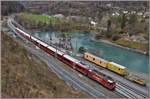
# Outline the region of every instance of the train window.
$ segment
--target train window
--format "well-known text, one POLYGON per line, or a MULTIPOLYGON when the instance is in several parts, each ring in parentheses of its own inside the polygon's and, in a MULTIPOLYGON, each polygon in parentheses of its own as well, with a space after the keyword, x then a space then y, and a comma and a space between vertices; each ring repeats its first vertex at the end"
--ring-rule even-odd
POLYGON ((95 60, 95 58, 92 59, 95 60))
POLYGON ((88 55, 85 56, 88 57, 88 55))
POLYGON ((82 66, 76 65, 77 68, 83 71, 85 69, 81 67, 82 66))
POLYGON ((120 68, 119 69, 120 71, 120 68))
POLYGON ((100 63, 101 65, 101 60, 100 63))
POLYGON ((70 62, 70 60, 69 60, 65 58, 64 57, 64 61, 70 62))

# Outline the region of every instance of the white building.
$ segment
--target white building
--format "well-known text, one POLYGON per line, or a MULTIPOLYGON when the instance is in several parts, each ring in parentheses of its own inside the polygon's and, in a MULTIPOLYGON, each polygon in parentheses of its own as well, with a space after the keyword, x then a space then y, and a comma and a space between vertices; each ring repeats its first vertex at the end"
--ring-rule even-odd
POLYGON ((60 14, 56 14, 54 15, 53 16, 53 17, 58 18, 64 18, 64 15, 60 14))
POLYGON ((127 14, 129 12, 127 11, 123 11, 124 14, 127 14))
POLYGON ((97 23, 93 21, 89 22, 94 26, 98 25, 97 24, 97 23))
POLYGON ((137 15, 142 16, 144 14, 142 12, 138 12, 137 15))

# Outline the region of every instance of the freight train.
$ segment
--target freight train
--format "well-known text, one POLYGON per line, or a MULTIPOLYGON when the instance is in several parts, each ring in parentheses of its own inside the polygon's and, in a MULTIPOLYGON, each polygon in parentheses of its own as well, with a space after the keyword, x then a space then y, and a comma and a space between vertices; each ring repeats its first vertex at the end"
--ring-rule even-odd
POLYGON ((26 33, 22 30, 17 27, 14 27, 13 25, 13 29, 15 29, 16 33, 27 39, 29 41, 30 41, 38 47, 43 50, 47 53, 50 54, 50 55, 55 57, 62 62, 66 64, 75 70, 88 77, 93 80, 97 82, 106 88, 110 90, 114 90, 116 86, 116 82, 110 77, 103 74, 95 70, 90 69, 89 67, 78 60, 68 55, 52 46, 51 46, 35 37, 32 36, 27 33, 26 33))
POLYGON ((101 67, 105 68, 114 72, 120 75, 125 77, 127 79, 141 85, 146 85, 145 80, 135 75, 133 75, 127 72, 127 68, 118 64, 117 63, 105 60, 92 54, 87 52, 85 52, 84 55, 84 59, 88 60, 88 61, 92 62, 101 67))

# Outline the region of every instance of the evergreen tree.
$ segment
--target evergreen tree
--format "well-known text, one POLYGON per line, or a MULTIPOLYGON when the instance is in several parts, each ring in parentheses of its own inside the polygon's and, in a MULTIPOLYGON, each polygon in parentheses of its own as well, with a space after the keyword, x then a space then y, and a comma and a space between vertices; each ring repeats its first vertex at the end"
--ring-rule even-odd
POLYGON ((125 14, 122 15, 121 25, 121 29, 123 29, 125 27, 126 19, 125 14))
POLYGON ((107 28, 106 37, 111 37, 111 22, 110 18, 107 22, 107 28))

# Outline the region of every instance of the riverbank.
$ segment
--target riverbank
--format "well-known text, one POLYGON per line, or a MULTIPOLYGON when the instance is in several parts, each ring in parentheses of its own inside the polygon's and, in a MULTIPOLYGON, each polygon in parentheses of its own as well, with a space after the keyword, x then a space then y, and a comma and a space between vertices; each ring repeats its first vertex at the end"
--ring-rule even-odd
MULTIPOLYGON (((138 50, 140 49, 135 49, 123 46, 117 44, 104 39, 101 39, 97 40, 93 37, 89 38, 93 41, 97 42, 101 42, 109 44, 114 46, 117 47, 129 50, 130 51, 131 51, 141 54, 149 56, 149 55, 146 51, 138 50)), ((33 32, 42 32, 40 30, 36 29, 31 29, 28 31, 33 32)), ((80 31, 76 31, 74 32, 78 32, 80 31)), ((83 33, 83 32, 82 31, 82 33, 83 33)))
MULTIPOLYGON (((120 63, 121 64, 125 66, 128 66, 131 70, 131 67, 134 71, 133 67, 134 68, 136 67, 137 68, 139 68, 141 72, 141 69, 143 71, 142 72, 145 71, 144 72, 146 71, 141 68, 143 67, 140 66, 144 66, 148 65, 148 62, 146 58, 146 61, 140 58, 143 58, 143 54, 139 55, 141 54, 138 55, 140 57, 137 59, 137 55, 136 55, 134 55, 138 53, 132 54, 134 52, 128 51, 132 53, 125 55, 125 53, 122 53, 124 54, 124 57, 120 56, 122 55, 120 52, 120 54, 117 52, 115 52, 119 54, 118 58, 119 56, 120 58, 119 57, 120 63), (130 60, 124 60, 124 58, 128 59, 130 60), (139 61, 141 61, 140 65, 139 63, 138 65, 139 61), (123 58, 124 62, 122 61, 121 61, 123 58), (140 60, 137 62, 136 61, 136 60, 140 60), (125 62, 128 61, 128 63, 125 62), (135 61, 135 63, 132 62, 135 61), (135 58, 133 57, 135 56, 135 58), (134 67, 132 66, 136 66, 134 67)), ((115 59, 115 56, 110 56, 112 55, 112 51, 111 53, 106 47, 106 50, 104 51, 105 55, 104 53, 105 56, 107 53, 108 56, 104 58, 108 58, 109 60, 109 58, 114 59, 113 61, 117 62, 118 60, 119 59, 115 59)), ((81 38, 80 37, 82 36, 77 35, 79 36, 76 38, 73 39, 74 42, 74 39, 76 39, 75 42, 76 40, 81 43, 82 43, 84 38, 83 36, 81 40, 81 38)), ((91 45, 92 47, 91 42, 89 42, 90 37, 87 38, 89 39, 85 41, 88 45, 83 45, 86 47, 90 46, 91 45)), ((33 30, 29 29, 29 31, 34 31, 32 33, 34 34, 35 31, 38 35, 39 33, 36 32, 40 30, 39 29, 35 29, 33 30)), ((44 32, 39 34, 44 35, 49 36, 47 35, 48 33, 48 32, 44 32)), ((113 47, 111 44, 108 44, 109 45, 113 47)), ((105 48, 105 46, 100 46, 103 47, 105 48)), ((126 52, 128 50, 124 51, 126 52)), ((107 45, 107 44, 103 44, 106 45, 107 45)), ((118 48, 120 47, 115 47, 118 48)))
POLYGON ((131 51, 142 54, 149 56, 150 55, 146 54, 148 53, 141 50, 130 48, 126 47, 116 44, 104 39, 101 39, 97 40, 93 37, 89 38, 93 41, 97 42, 101 42, 109 44, 113 46, 121 48, 126 49, 130 51, 131 51))

